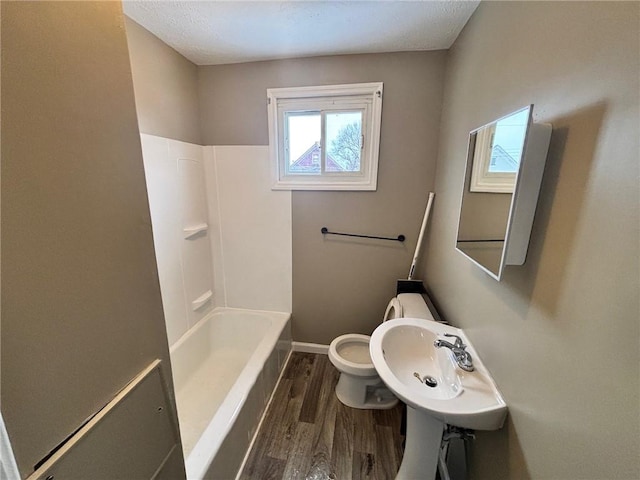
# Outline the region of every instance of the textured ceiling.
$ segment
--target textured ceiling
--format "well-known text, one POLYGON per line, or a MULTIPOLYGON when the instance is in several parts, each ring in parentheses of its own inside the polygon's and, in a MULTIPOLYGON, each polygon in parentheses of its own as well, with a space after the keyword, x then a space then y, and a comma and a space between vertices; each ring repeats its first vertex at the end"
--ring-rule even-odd
POLYGON ((233 63, 284 58, 344 54, 446 49, 450 47, 477 6, 479 1, 237 1, 123 1, 125 14, 144 27, 197 65, 233 63))

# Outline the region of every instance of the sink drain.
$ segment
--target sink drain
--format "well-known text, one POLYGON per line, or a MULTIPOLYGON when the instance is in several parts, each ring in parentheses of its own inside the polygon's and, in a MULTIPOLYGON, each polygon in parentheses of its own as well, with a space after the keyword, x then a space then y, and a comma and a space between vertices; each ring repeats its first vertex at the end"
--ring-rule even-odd
POLYGON ((436 387, 438 383, 437 384, 437 380, 434 377, 427 375, 423 377, 422 378, 418 372, 414 372, 413 376, 417 378, 420 382, 430 387, 436 387))
POLYGON ((430 376, 426 375, 423 380, 425 385, 429 386, 430 387, 436 387, 437 385, 437 381, 434 377, 430 376))

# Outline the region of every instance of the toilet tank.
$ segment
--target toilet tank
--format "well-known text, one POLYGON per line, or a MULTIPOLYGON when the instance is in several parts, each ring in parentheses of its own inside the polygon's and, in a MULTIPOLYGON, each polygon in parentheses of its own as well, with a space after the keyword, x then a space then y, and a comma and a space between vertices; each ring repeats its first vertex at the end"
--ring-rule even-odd
POLYGON ((421 318, 435 321, 435 319, 431 313, 422 295, 417 293, 403 293, 392 299, 387 307, 383 321, 398 318, 421 318))

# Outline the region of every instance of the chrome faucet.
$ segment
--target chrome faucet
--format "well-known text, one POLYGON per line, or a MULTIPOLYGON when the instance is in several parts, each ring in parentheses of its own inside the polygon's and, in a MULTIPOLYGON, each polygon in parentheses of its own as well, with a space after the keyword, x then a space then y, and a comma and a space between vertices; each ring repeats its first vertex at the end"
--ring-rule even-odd
POLYGON ((434 346, 437 348, 445 347, 451 350, 458 366, 462 369, 468 372, 474 371, 473 360, 470 354, 466 350, 466 346, 460 337, 456 335, 445 333, 444 336, 456 338, 453 344, 447 341, 440 339, 434 340, 434 346))

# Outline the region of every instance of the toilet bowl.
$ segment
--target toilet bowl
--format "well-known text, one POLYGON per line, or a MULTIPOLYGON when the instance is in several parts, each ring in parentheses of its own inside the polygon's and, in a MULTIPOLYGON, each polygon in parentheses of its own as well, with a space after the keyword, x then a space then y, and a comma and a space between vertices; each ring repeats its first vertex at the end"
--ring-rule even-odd
MULTIPOLYGON (((345 334, 336 338, 331 342, 328 355, 331 362, 341 373, 336 388, 336 396, 344 404, 352 408, 367 409, 386 409, 391 408, 397 404, 398 400, 384 384, 378 375, 372 362, 369 352, 369 346, 370 336, 359 334, 345 334)), ((429 320, 434 320, 421 294, 400 294, 390 301, 382 321, 402 317, 423 318, 429 320)))
POLYGON ((358 334, 345 334, 334 339, 330 345, 328 354, 331 362, 341 373, 336 388, 336 395, 341 402, 349 407, 363 409, 382 409, 391 408, 398 403, 397 399, 381 380, 372 362, 369 352, 369 344, 370 336, 358 334))

